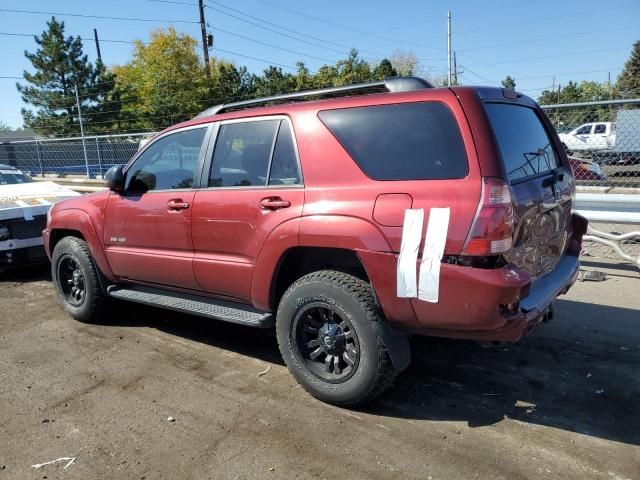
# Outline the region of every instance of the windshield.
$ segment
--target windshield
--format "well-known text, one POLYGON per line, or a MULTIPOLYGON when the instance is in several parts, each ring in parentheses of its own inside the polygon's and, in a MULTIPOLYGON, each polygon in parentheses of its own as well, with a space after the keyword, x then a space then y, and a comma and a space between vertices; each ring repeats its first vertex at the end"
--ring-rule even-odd
POLYGON ((34 181, 30 177, 19 170, 13 169, 2 169, 0 166, 0 185, 6 185, 17 184, 30 183, 34 181))
POLYGON ((485 107, 492 125, 504 164, 511 182, 517 181, 546 172, 553 170, 559 166, 559 161, 550 139, 539 117, 534 109, 519 105, 499 103, 488 103, 485 107))

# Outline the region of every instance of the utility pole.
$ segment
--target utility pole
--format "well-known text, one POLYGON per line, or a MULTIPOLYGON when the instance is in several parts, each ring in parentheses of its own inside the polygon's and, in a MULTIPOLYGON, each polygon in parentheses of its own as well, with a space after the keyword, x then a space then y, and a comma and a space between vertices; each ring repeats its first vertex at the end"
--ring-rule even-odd
POLYGON ((77 106, 78 116, 81 134, 85 162, 87 178, 91 177, 88 164, 88 160, 84 133, 82 116, 77 84, 74 85, 77 106))
POLYGON ((199 0, 199 11, 201 32, 202 38, 202 42, 203 54, 205 66, 205 73, 207 81, 207 86, 210 98, 212 96, 211 83, 211 77, 209 57, 208 48, 208 40, 207 36, 204 9, 204 0, 199 0))
POLYGON ((93 30, 94 32, 94 36, 97 53, 97 58, 101 63, 102 61, 99 40, 98 36, 97 29, 94 28, 93 30))
POLYGON ((447 20, 447 39, 448 61, 448 86, 451 86, 452 80, 452 68, 451 45, 451 11, 448 11, 447 20))
POLYGON ((458 85, 458 72, 456 58, 456 53, 457 52, 453 51, 453 73, 454 85, 458 85))

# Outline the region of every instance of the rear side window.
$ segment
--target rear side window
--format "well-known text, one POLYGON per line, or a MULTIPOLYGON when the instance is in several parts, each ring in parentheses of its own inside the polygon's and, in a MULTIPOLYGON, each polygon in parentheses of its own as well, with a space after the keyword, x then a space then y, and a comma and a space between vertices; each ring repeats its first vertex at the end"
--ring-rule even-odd
POLYGON ((269 181, 269 185, 296 185, 301 183, 297 158, 290 126, 284 119, 280 124, 276 141, 270 170, 269 181))
POLYGON ((321 120, 339 141, 367 176, 376 180, 418 180, 464 178, 467 174, 468 168, 465 150, 459 128, 451 112, 444 104, 436 102, 423 102, 320 111, 319 116, 321 120))
POLYGON ((504 164, 511 182, 520 180, 552 170, 560 165, 555 151, 539 117, 533 109, 523 106, 509 104, 489 103, 485 107, 495 134, 504 164))

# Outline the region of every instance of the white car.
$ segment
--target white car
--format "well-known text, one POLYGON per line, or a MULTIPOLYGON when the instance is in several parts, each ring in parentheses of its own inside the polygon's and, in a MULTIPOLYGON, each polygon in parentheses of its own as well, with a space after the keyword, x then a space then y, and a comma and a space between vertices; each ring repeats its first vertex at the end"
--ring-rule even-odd
POLYGON ((52 205, 63 199, 78 196, 78 193, 52 182, 36 182, 26 174, 13 167, 0 164, 0 274, 9 267, 46 261, 46 256, 43 246, 42 231, 46 226, 47 215, 52 205))
POLYGON ((565 149, 569 152, 602 150, 611 148, 615 145, 616 129, 616 124, 612 122, 596 122, 584 124, 580 126, 568 133, 560 133, 559 137, 565 149))

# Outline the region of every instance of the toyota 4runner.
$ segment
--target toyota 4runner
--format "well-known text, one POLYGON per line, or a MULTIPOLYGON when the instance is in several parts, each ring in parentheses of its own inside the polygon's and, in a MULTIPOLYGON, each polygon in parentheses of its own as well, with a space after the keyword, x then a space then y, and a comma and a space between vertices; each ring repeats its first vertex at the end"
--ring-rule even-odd
POLYGON ((55 204, 43 235, 57 293, 68 314, 81 321, 92 321, 110 312, 109 300, 120 299, 261 328, 275 327, 280 350, 291 373, 313 396, 334 404, 352 405, 370 400, 390 385, 410 361, 408 333, 485 341, 514 341, 552 315, 552 301, 575 282, 586 220, 572 213, 574 180, 564 149, 548 120, 534 101, 510 89, 474 87, 435 88, 419 78, 394 78, 379 82, 289 94, 217 106, 184 123, 166 129, 143 147, 125 167, 112 167, 106 178, 108 190, 55 204))

